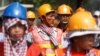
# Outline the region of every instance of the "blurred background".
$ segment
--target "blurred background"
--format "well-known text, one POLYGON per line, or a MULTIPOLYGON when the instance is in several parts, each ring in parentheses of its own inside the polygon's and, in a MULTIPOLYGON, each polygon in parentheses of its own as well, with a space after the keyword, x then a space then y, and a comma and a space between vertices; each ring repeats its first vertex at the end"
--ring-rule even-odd
MULTIPOLYGON (((13 2, 17 2, 15 1, 22 3, 24 7, 25 6, 28 10, 32 10, 36 12, 37 9, 41 4, 46 3, 50 3, 53 7, 55 10, 59 5, 64 4, 70 5, 73 9, 75 11, 78 7, 82 6, 80 7, 83 7, 88 10, 92 12, 96 11, 94 10, 99 10, 100 12, 100 6, 99 8, 100 2, 100 0, 0 0, 0 16, 2 16, 3 10, 4 10, 6 6, 9 6, 7 5, 13 2)), ((0 25, 1 23, 1 18, 0 20, 0 25)))
POLYGON ((73 9, 74 10, 81 6, 86 8, 87 9, 91 11, 98 10, 100 10, 99 4, 100 6, 100 0, 0 0, 0 15, 1 15, 5 7, 9 4, 13 2, 16 2, 17 1, 23 4, 24 4, 24 6, 28 7, 26 8, 31 8, 33 10, 37 10, 38 6, 39 6, 44 3, 50 3, 53 7, 55 10, 59 5, 64 4, 66 4, 70 5, 73 9))

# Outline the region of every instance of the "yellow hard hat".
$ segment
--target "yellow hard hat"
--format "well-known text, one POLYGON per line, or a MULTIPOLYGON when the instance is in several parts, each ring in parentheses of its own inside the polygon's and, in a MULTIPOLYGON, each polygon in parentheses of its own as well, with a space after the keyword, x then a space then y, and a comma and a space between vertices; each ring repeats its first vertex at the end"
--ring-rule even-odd
POLYGON ((59 6, 57 10, 57 13, 60 14, 72 14, 72 8, 69 6, 65 4, 63 4, 59 6))
POLYGON ((46 13, 54 11, 53 9, 52 11, 52 8, 50 4, 45 4, 41 5, 38 9, 38 12, 39 16, 45 15, 46 13))
POLYGON ((81 11, 85 11, 85 8, 81 7, 80 7, 75 11, 77 12, 81 11))
POLYGON ((96 22, 91 13, 87 11, 79 11, 81 12, 77 12, 71 16, 68 22, 68 30, 92 30, 96 28, 96 22))
POLYGON ((28 11, 27 14, 27 18, 30 19, 35 19, 36 17, 35 18, 35 13, 32 11, 28 11))

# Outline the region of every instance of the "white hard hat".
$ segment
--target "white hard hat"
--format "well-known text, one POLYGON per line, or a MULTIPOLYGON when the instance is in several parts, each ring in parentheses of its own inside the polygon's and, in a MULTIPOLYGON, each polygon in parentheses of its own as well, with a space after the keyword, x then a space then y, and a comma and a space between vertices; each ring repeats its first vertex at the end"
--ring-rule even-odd
POLYGON ((100 10, 99 12, 98 10, 94 12, 94 15, 99 16, 100 16, 100 10))

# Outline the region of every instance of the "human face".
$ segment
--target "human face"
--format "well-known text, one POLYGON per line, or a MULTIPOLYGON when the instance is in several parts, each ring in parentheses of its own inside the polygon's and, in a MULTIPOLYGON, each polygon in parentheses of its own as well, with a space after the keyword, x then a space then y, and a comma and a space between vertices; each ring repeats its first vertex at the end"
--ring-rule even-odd
POLYGON ((17 24, 13 26, 8 29, 8 33, 10 37, 16 40, 19 40, 24 36, 25 32, 25 26, 21 24, 17 24))
POLYGON ((67 22, 68 24, 68 20, 71 15, 72 14, 58 14, 58 16, 61 22, 66 24, 67 22))
POLYGON ((34 20, 35 19, 28 19, 28 21, 27 22, 29 27, 33 26, 34 20))
POLYGON ((76 47, 82 50, 91 50, 89 49, 93 48, 94 44, 94 35, 85 35, 83 36, 75 37, 74 40, 75 44, 73 44, 77 46, 76 47))
POLYGON ((50 27, 54 26, 55 14, 56 13, 50 13, 46 15, 44 21, 45 24, 49 27, 50 27))

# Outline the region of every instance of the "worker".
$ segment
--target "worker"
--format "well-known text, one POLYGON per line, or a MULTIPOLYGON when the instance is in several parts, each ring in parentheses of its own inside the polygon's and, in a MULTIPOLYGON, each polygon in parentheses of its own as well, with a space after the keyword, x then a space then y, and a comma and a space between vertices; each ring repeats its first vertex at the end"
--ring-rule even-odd
MULTIPOLYGON (((98 26, 98 29, 100 29, 100 11, 99 10, 95 10, 97 11, 94 11, 93 15, 95 19, 98 26)), ((95 43, 96 47, 96 48, 100 49, 100 35, 96 35, 97 39, 96 37, 96 45, 95 43)))
POLYGON ((95 20, 91 13, 87 11, 79 11, 81 12, 76 12, 76 13, 72 15, 68 22, 68 29, 69 33, 67 37, 70 42, 69 46, 65 49, 64 48, 65 54, 64 53, 63 51, 62 56, 64 55, 67 56, 100 56, 100 50, 94 48, 95 39, 95 35, 98 34, 100 34, 100 30, 98 28, 95 20))
POLYGON ((27 38, 28 36, 27 40, 31 43, 33 42, 32 35, 31 31, 32 32, 34 28, 34 22, 36 18, 35 13, 33 11, 29 10, 28 12, 27 10, 27 17, 28 21, 27 19, 28 27, 28 31, 27 38))
POLYGON ((58 24, 58 28, 62 29, 63 31, 63 33, 66 29, 67 25, 66 25, 68 22, 69 18, 72 14, 72 9, 69 5, 64 4, 60 5, 57 9, 58 19, 59 17, 60 23, 58 24))
POLYGON ((33 35, 34 42, 29 49, 28 52, 27 56, 40 56, 38 55, 43 56, 53 56, 57 55, 56 50, 56 49, 61 48, 61 44, 62 34, 62 30, 54 27, 55 13, 55 12, 52 8, 50 4, 45 4, 41 5, 38 9, 39 19, 41 20, 41 24, 36 26, 38 27, 36 28, 31 32, 33 32, 32 36, 33 35))
POLYGON ((60 22, 57 27, 61 29, 62 29, 63 33, 62 44, 63 48, 67 47, 69 43, 67 42, 69 41, 64 41, 67 39, 65 38, 68 33, 68 31, 66 30, 68 22, 68 19, 69 21, 71 14, 72 16, 72 9, 69 5, 63 4, 61 5, 57 8, 57 12, 58 18, 60 22))
POLYGON ((19 2, 15 2, 10 4, 9 3, 8 7, 5 8, 3 15, 3 21, 4 31, 5 29, 4 34, 4 42, 0 43, 0 56, 26 56, 27 50, 29 46, 28 44, 30 43, 26 41, 26 35, 27 27, 27 23, 26 19, 27 21, 26 12, 26 8, 22 6, 19 2))

